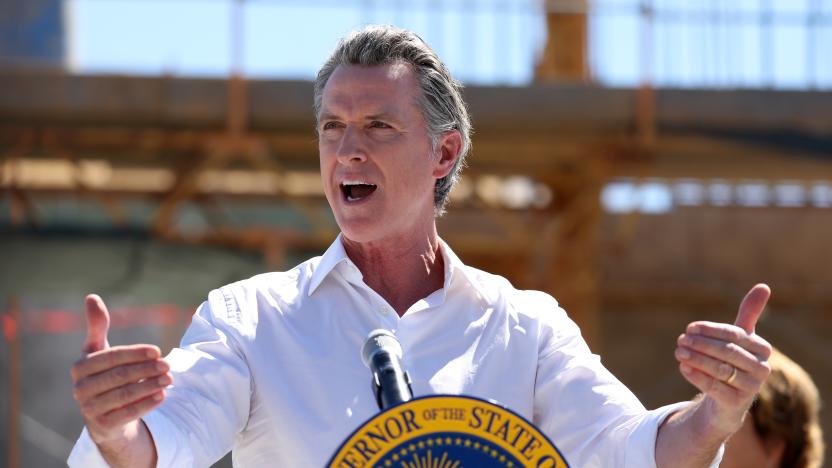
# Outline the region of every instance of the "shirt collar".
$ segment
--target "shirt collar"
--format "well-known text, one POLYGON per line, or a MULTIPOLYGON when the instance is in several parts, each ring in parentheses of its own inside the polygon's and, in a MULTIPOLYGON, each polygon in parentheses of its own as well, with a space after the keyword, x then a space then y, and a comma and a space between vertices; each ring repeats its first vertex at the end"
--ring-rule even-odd
MULTIPOLYGON (((466 281, 485 299, 489 296, 472 270, 465 265, 445 241, 440 238, 441 250, 444 262, 444 279, 443 286, 445 294, 449 291, 453 280, 457 276, 466 281)), ((323 255, 312 275, 308 295, 311 296, 329 274, 342 262, 351 262, 345 251, 342 241, 342 236, 340 233, 323 255)))
POLYGON ((324 280, 336 266, 343 262, 350 261, 347 255, 342 242, 342 236, 340 233, 335 240, 326 251, 321 258, 311 277, 308 295, 311 296, 324 280))
POLYGON ((482 298, 487 298, 491 296, 484 288, 476 274, 474 269, 467 267, 444 240, 440 239, 442 256, 443 254, 445 272, 444 289, 447 293, 449 291, 452 283, 456 277, 467 282, 473 288, 477 291, 482 298))

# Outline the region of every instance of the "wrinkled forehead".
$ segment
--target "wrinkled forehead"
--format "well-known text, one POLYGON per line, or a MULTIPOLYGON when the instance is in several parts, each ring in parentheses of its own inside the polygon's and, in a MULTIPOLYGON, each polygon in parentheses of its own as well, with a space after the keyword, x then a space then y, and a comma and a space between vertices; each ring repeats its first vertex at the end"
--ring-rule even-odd
POLYGON ((335 114, 354 111, 359 109, 377 113, 397 113, 419 110, 418 99, 420 92, 419 84, 415 73, 409 64, 402 62, 394 62, 389 64, 369 66, 355 65, 339 65, 333 72, 323 89, 320 114, 335 114))

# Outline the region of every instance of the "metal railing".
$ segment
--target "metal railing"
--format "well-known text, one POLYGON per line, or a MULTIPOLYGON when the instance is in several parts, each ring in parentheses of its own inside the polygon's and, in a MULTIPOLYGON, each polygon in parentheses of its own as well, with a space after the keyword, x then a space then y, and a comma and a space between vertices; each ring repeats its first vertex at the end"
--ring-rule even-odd
MULTIPOLYGON (((832 89, 832 0, 739 0, 731 2, 708 0, 331 0, 308 2, 300 0, 39 0, 57 7, 42 9, 42 15, 63 17, 65 61, 73 70, 82 72, 159 73, 225 75, 238 64, 248 76, 309 79, 342 34, 365 23, 392 23, 417 31, 439 52, 459 79, 476 84, 525 86, 534 79, 534 69, 546 39, 545 13, 586 14, 590 46, 587 54, 593 80, 603 85, 630 87, 648 81, 659 87, 711 87, 832 89), (235 10, 242 10, 240 25, 232 24, 235 10)), ((43 22, 30 20, 0 22, 4 37, 15 37, 22 54, 10 46, 0 49, 4 66, 24 64, 27 40, 33 51, 44 33, 43 22)))

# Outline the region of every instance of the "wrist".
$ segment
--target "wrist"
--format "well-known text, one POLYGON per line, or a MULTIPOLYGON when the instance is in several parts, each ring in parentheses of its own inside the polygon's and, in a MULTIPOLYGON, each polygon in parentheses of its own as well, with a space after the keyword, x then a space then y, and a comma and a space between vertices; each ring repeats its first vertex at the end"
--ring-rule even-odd
POLYGON ((151 434, 142 420, 138 419, 125 425, 111 436, 97 440, 93 439, 101 455, 111 467, 141 467, 151 468, 156 466, 157 455, 151 434))
POLYGON ((698 437, 702 440, 706 440, 715 443, 722 443, 741 427, 745 416, 745 411, 739 411, 735 409, 731 409, 721 408, 715 400, 708 396, 706 396, 699 401, 693 415, 694 423, 694 427, 698 437))
POLYGON ((112 452, 118 452, 125 449, 138 434, 138 425, 142 423, 137 419, 136 421, 132 421, 117 429, 105 432, 92 430, 89 426, 87 426, 90 437, 103 453, 105 451, 112 452))

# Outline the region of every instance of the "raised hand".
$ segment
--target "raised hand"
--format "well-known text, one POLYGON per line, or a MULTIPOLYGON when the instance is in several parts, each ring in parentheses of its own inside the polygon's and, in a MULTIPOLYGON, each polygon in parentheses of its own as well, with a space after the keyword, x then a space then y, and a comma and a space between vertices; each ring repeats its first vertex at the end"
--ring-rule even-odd
POLYGON ((771 353, 771 345, 755 333, 755 326, 764 309, 770 295, 769 286, 759 283, 751 289, 742 301, 734 325, 702 321, 694 322, 688 325, 685 333, 679 336, 675 353, 682 375, 705 395, 706 408, 709 412, 710 424, 729 433, 739 429, 745 414, 771 370, 767 360, 771 353))
POLYGON ((164 397, 164 388, 172 382, 168 364, 162 358, 158 347, 146 344, 110 347, 107 338, 110 321, 108 310, 98 295, 88 295, 85 300, 87 327, 87 336, 82 348, 82 357, 72 366, 71 373, 74 385, 74 396, 79 406, 90 436, 99 446, 110 443, 116 445, 127 442, 145 429, 137 427, 143 415, 160 405, 164 397))

